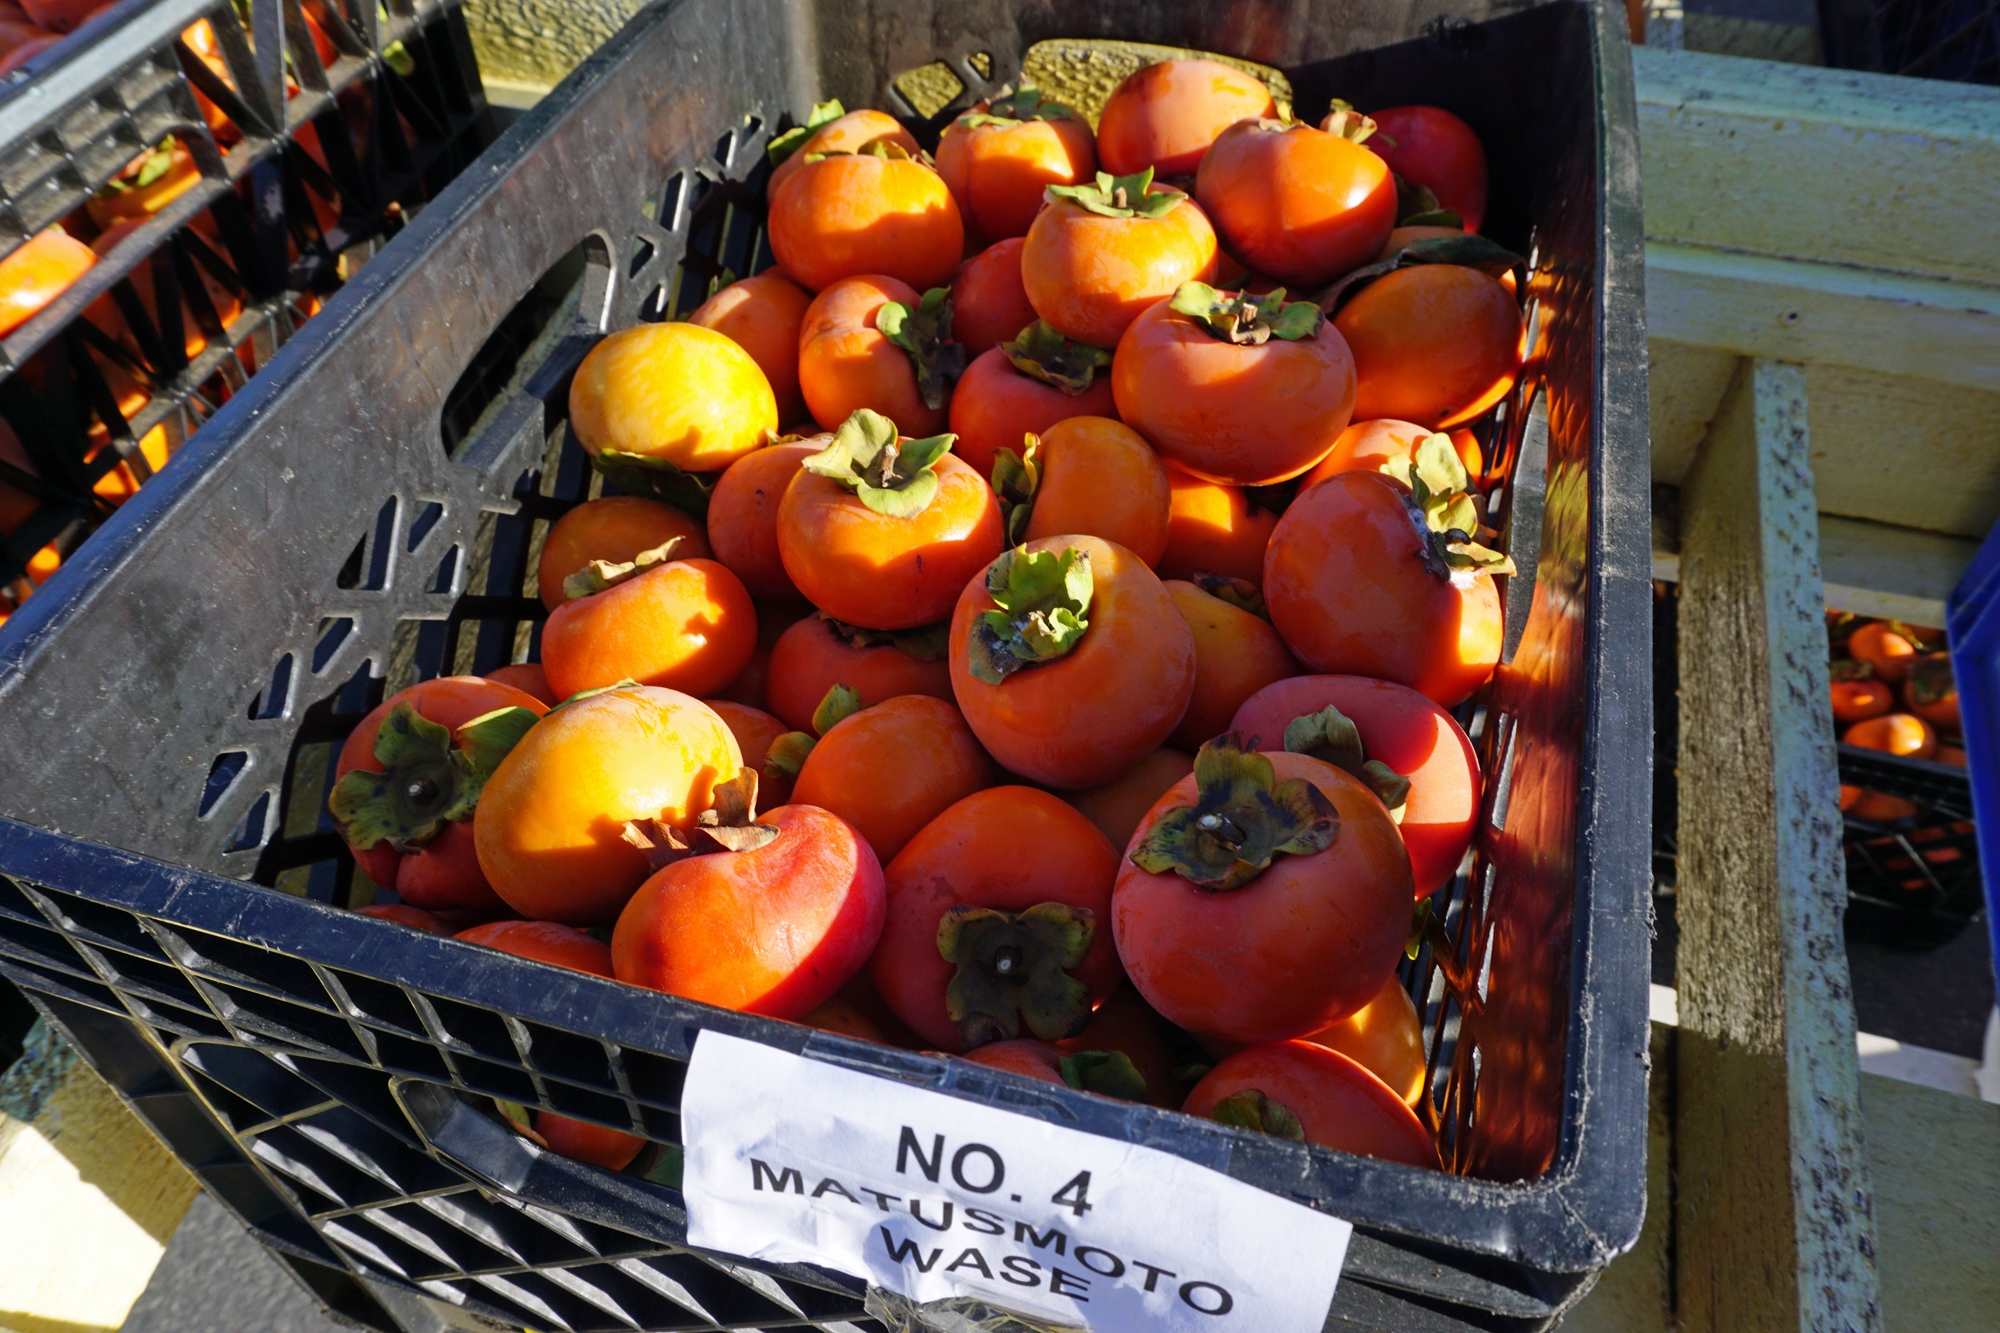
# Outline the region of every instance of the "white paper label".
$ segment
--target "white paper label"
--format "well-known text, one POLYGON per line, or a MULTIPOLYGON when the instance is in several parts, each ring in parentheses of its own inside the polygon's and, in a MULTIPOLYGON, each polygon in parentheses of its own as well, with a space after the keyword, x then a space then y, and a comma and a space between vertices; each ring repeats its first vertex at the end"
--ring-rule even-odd
POLYGON ((681 1100, 689 1244, 698 1248, 772 1262, 807 1262, 858 1276, 922 1302, 964 1295, 1104 1333, 1320 1333, 1353 1229, 1348 1222, 1298 1205, 1178 1157, 805 1058, 709 1030, 697 1042, 681 1100))

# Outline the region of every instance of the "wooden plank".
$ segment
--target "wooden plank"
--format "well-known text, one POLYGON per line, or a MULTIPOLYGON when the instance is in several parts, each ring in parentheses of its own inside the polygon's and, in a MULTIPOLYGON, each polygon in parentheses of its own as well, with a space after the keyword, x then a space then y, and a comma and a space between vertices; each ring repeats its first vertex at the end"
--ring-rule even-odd
MULTIPOLYGON (((1678 485, 1697 453, 1723 395, 1736 372, 1739 356, 1732 351, 1673 342, 1649 337, 1649 418, 1651 434, 1652 477, 1655 482, 1678 485)), ((1653 280, 1649 267, 1649 289, 1653 280)))
POLYGON ((1562 1333, 1665 1333, 1672 1328, 1674 1295, 1672 1244, 1673 1226, 1672 1183, 1674 1027, 1654 1021, 1649 1031, 1649 1076, 1646 1215, 1637 1245, 1610 1265, 1589 1294, 1562 1320, 1562 1333))
POLYGON ((1819 547, 1825 602, 1829 608, 1935 627, 1943 625, 1946 600, 1979 548, 1979 542, 1964 538, 1909 530, 1821 514, 1819 547))
POLYGON ((2000 517, 2000 395, 1851 367, 1808 364, 1807 377, 1819 509, 1826 513, 1981 539, 2000 517))
POLYGON ((1653 241, 1647 245, 1647 324, 1650 338, 1787 361, 1846 366, 2000 393, 2000 288, 1900 276, 1653 241))
POLYGON ((1633 50, 1649 240, 2000 285, 2000 89, 1647 48, 1633 50))
POLYGON ((1862 1140, 1854 1023, 1841 923, 1845 893, 1833 734, 1823 703, 1828 686, 1804 377, 1799 367, 1759 360, 1744 363, 1681 491, 1679 928, 1676 1147, 1676 1302, 1681 1328, 1690 1333, 1881 1328, 1868 1169, 1862 1140))
POLYGON ((1989 1333, 2000 1307, 2000 1130, 2000 1106, 1864 1074, 1860 1086, 1875 1193, 1882 1304, 1888 1328, 1904 1333, 1989 1333))

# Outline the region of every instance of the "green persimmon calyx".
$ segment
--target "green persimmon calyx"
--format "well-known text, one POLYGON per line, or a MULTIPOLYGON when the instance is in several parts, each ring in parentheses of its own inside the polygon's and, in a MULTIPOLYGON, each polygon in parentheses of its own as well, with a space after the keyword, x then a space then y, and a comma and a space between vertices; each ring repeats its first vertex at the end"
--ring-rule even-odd
POLYGON ((422 716, 408 699, 397 704, 380 725, 373 752, 383 771, 356 768, 341 778, 328 799, 330 812, 350 846, 363 852, 387 840, 400 853, 422 845, 437 835, 447 823, 471 819, 488 777, 539 717, 529 709, 511 706, 483 714, 453 731, 422 716))
POLYGON ((1154 167, 1149 166, 1139 173, 1116 177, 1104 171, 1096 172, 1094 184, 1045 187, 1045 199, 1050 203, 1067 200, 1092 213, 1105 217, 1157 219, 1169 212, 1186 198, 1185 193, 1171 187, 1153 188, 1154 167))
POLYGON ((939 482, 933 467, 957 439, 950 433, 921 439, 901 439, 893 421, 865 407, 847 417, 824 449, 802 460, 805 470, 833 480, 853 491, 865 507, 888 518, 909 518, 923 511, 935 496, 939 482))
POLYGON ((1003 88, 1000 94, 987 103, 985 109, 965 112, 958 117, 957 123, 971 129, 987 125, 1010 126, 1033 120, 1071 120, 1080 118, 1073 109, 1065 104, 1045 98, 1036 86, 1024 83, 1016 90, 1003 88))
POLYGON ((1934 653, 1917 658, 1910 667, 1904 694, 1911 703, 1926 705, 1937 704, 1956 695, 1955 681, 1948 653, 1934 653))
MULTIPOLYGON (((1351 104, 1336 99, 1332 104, 1332 109, 1320 126, 1324 131, 1337 137, 1345 138, 1358 145, 1364 143, 1379 133, 1379 127, 1372 118, 1355 110, 1351 104)), ((1384 142, 1393 147, 1395 142, 1384 137, 1384 142)))
POLYGON ((929 663, 943 660, 948 654, 949 621, 942 621, 932 625, 904 631, 882 631, 854 625, 834 619, 821 612, 817 616, 837 639, 855 649, 890 646, 915 661, 929 663))
MULTIPOLYGON (((1525 272, 1527 260, 1485 237, 1471 232, 1449 236, 1420 238, 1406 242, 1387 257, 1349 273, 1338 280, 1317 298, 1317 304, 1331 316, 1366 285, 1396 270, 1421 264, 1442 264, 1472 268, 1496 278, 1510 271, 1525 272)), ((1400 225, 1419 225, 1414 218, 1400 225)), ((1455 222, 1422 225, 1460 225, 1455 222)))
POLYGON ((916 371, 918 391, 926 405, 935 410, 943 407, 952 386, 965 371, 966 357, 964 346, 951 340, 952 312, 949 287, 938 287, 924 292, 915 311, 900 302, 886 302, 876 315, 877 330, 909 355, 916 371))
POLYGON ((1872 664, 1864 661, 1849 659, 1840 659, 1832 662, 1830 666, 1830 678, 1834 681, 1850 681, 1871 679, 1874 675, 1872 664))
POLYGON ((970 1047, 1017 1037, 1023 1025, 1040 1040, 1056 1041, 1077 1035, 1088 1023, 1092 1012, 1088 988, 1069 974, 1082 963, 1095 932, 1094 914, 1087 909, 1047 901, 1017 914, 960 903, 945 911, 936 935, 940 956, 957 968, 946 990, 947 1015, 970 1047))
POLYGON ((1039 485, 1039 437, 1028 432, 1023 439, 1023 451, 1019 454, 1005 448, 996 450, 992 471, 991 484, 999 503, 1006 541, 1017 544, 1024 540, 1039 485))
POLYGON ((1189 318, 1215 339, 1243 346, 1260 346, 1274 337, 1286 342, 1316 337, 1325 321, 1325 314, 1311 301, 1285 302, 1285 288, 1277 288, 1262 296, 1242 291, 1220 291, 1204 283, 1190 281, 1179 285, 1168 308, 1189 318))
POLYGON ((818 128, 846 114, 843 104, 836 98, 813 106, 805 124, 794 128, 774 137, 767 146, 767 160, 773 169, 793 155, 818 128))
POLYGON ((1219 1100, 1210 1110, 1209 1118, 1218 1123, 1242 1128, 1295 1142, 1305 1142, 1305 1135, 1299 1118, 1289 1107, 1271 1098, 1260 1089, 1245 1089, 1219 1100))
POLYGON ((757 771, 746 766, 740 769, 736 777, 712 787, 711 807, 698 815, 696 827, 687 833, 657 819, 626 822, 621 839, 644 854, 652 872, 688 857, 723 852, 745 852, 761 848, 781 836, 781 829, 756 822, 757 771))
POLYGON ((1398 227, 1427 226, 1463 228, 1463 217, 1454 210, 1444 208, 1433 191, 1428 187, 1398 175, 1394 178, 1398 196, 1398 227))
POLYGON ((812 733, 797 731, 784 733, 772 742, 766 753, 764 768, 791 778, 797 777, 807 757, 815 746, 817 737, 822 737, 836 725, 864 708, 859 692, 851 686, 838 683, 830 687, 811 718, 812 733))
POLYGON ((1019 545, 1004 553, 988 568, 985 587, 999 609, 982 613, 972 623, 968 647, 969 670, 976 679, 996 686, 1019 669, 1042 665, 1062 657, 1074 649, 1089 627, 1087 616, 1095 585, 1087 552, 1076 548, 1031 553, 1019 545))
POLYGON ((504 1120, 513 1131, 544 1149, 548 1147, 546 1140, 534 1127, 532 1112, 523 1104, 496 1098, 492 1100, 495 1108, 504 1120))
POLYGON ((1131 862, 1152 873, 1172 872, 1213 893, 1234 890, 1252 881, 1280 855, 1313 855, 1332 845, 1340 829, 1339 814, 1325 795, 1302 777, 1278 782, 1270 759, 1250 748, 1254 740, 1234 731, 1203 744, 1194 761, 1198 803, 1167 810, 1130 854, 1131 862))
POLYGON ((603 450, 590 455, 591 466, 624 494, 657 500, 679 509, 691 516, 705 521, 710 497, 719 474, 699 474, 685 471, 671 461, 650 455, 614 450, 603 450))
POLYGON ((1375 792, 1398 825, 1404 821, 1411 782, 1380 761, 1368 759, 1357 726, 1331 703, 1317 712, 1296 717, 1286 727, 1283 738, 1284 750, 1322 760, 1357 777, 1375 792))
POLYGON ((1471 494, 1469 477, 1448 434, 1433 433, 1420 442, 1409 459, 1394 459, 1380 469, 1410 488, 1405 504, 1424 544, 1424 561, 1433 574, 1447 578, 1457 574, 1511 575, 1516 572, 1510 557, 1481 545, 1475 539, 1497 535, 1481 523, 1480 507, 1471 494))
POLYGON ((574 600, 600 593, 678 558, 675 553, 688 539, 684 536, 676 536, 657 547, 638 553, 632 561, 618 562, 592 560, 581 570, 566 577, 562 586, 566 599, 574 600))
POLYGON ((1260 588, 1249 580, 1228 575, 1196 570, 1189 581, 1218 599, 1267 621, 1270 617, 1267 605, 1260 588))
POLYGON ((1142 1102, 1148 1100, 1149 1092, 1146 1080, 1127 1054, 1121 1051, 1086 1051, 1061 1056, 1059 1065, 1063 1080, 1072 1088, 1124 1100, 1142 1102))
POLYGON ((107 188, 115 193, 124 193, 147 188, 168 174, 173 165, 177 138, 168 134, 156 147, 141 154, 127 169, 131 175, 122 174, 109 182, 107 188))
POLYGON ((1111 351, 1068 339, 1046 322, 1039 319, 1018 333, 1013 340, 1000 344, 1001 351, 1016 370, 1072 396, 1080 395, 1089 389, 1097 372, 1109 368, 1114 357, 1111 351))

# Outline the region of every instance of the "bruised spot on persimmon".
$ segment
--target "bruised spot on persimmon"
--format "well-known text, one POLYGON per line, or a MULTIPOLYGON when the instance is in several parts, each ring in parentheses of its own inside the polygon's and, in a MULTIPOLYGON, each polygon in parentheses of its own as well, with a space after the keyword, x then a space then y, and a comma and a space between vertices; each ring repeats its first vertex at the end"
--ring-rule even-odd
POLYGON ((538 718, 531 710, 516 706, 504 707, 475 718, 454 730, 423 717, 407 699, 390 710, 377 735, 373 754, 384 770, 352 769, 339 780, 329 798, 330 813, 350 847, 363 852, 386 841, 400 853, 429 842, 449 823, 471 819, 488 778, 538 718))
POLYGON ((1278 782, 1270 759, 1250 748, 1250 740, 1239 733, 1229 733, 1203 744, 1194 761, 1197 804, 1166 810, 1128 856, 1134 865, 1153 873, 1172 872, 1210 892, 1227 892, 1251 882, 1280 855, 1310 856, 1331 846, 1341 830, 1338 811, 1319 789, 1302 777, 1278 782))
POLYGON ((1069 653, 1089 628, 1088 614, 1094 587, 1088 552, 1074 548, 1036 552, 1018 546, 1005 553, 988 568, 986 589, 999 609, 979 614, 968 638, 968 669, 975 679, 996 686, 1018 670, 1048 663, 1069 653))
POLYGON ((946 991, 946 1013, 970 1047, 1017 1037, 1023 1024, 1039 1039, 1053 1041, 1075 1036, 1088 1024, 1092 1011, 1090 989, 1070 973, 1082 963, 1095 932, 1095 916, 1089 909, 1047 901, 1016 913, 961 903, 948 909, 940 919, 937 936, 939 955, 957 968, 946 991))

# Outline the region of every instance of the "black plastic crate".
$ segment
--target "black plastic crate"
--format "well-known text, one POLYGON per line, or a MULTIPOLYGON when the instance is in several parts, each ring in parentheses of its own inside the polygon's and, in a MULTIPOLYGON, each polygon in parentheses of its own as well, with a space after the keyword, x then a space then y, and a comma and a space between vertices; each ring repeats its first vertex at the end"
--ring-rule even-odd
POLYGON ((350 273, 492 140, 492 126, 457 5, 400 3, 385 21, 373 0, 255 0, 240 12, 232 0, 124 0, 0 82, 0 256, 48 225, 79 217, 95 193, 138 156, 172 137, 188 155, 199 179, 111 246, 66 292, 0 342, 0 411, 21 455, 0 458, 0 478, 15 496, 0 534, 0 613, 20 602, 247 380, 350 273), (85 313, 109 303, 126 333, 116 338, 85 313), (195 23, 213 34, 212 67, 187 42, 195 23))
POLYGON ((1900 949, 1927 950, 1949 942, 1986 907, 1969 773, 1964 768, 1887 754, 1842 744, 1838 756, 1842 783, 1909 800, 1918 807, 1915 816, 1886 824, 1844 815, 1844 847, 1849 898, 1847 926, 1900 949))
POLYGON ((1515 1329, 1547 1327, 1636 1236, 1643 1208, 1650 686, 1642 253, 1632 92, 1621 16, 1597 4, 1554 2, 1496 16, 1477 5, 1419 29, 1394 5, 1307 17, 1276 5, 1222 16, 1197 5, 984 6, 679 2, 642 13, 402 233, 188 446, 192 462, 143 490, 0 631, 0 812, 0 870, 19 890, 0 904, 0 963, 144 1109, 154 1087, 173 1118, 149 1117, 226 1201, 321 1290, 353 1304, 427 1296, 524 1326, 700 1326, 677 1291, 760 1328, 858 1318, 859 1288, 848 1278, 687 1258, 678 1194, 536 1152, 478 1108, 496 1094, 674 1141, 679 1074, 698 1031, 716 1029, 1177 1152, 1356 1223, 1334 1326, 1515 1329), (925 120, 894 91, 898 75, 942 59, 966 104, 1012 78, 1033 42, 1110 36, 1223 51, 1280 66, 1308 116, 1337 94, 1366 107, 1440 99, 1482 131, 1495 167, 1489 233, 1536 258, 1529 314, 1543 342, 1493 434, 1511 555, 1506 663, 1477 706, 1489 819, 1469 872, 1437 901, 1450 945, 1405 969, 1427 1009, 1433 1073, 1427 1107, 1454 1173, 1417 1172, 637 991, 346 914, 352 867, 321 814, 333 748, 384 689, 443 672, 488 669, 531 653, 541 608, 524 582, 543 526, 594 486, 564 426, 568 373, 601 332, 691 308, 716 272, 763 267, 759 176, 768 137, 823 97, 891 108, 933 136, 952 108, 925 120))
POLYGON ((1992 0, 1819 0, 1820 29, 1827 63, 1837 67, 1989 85, 2000 85, 2000 4, 1992 0))

